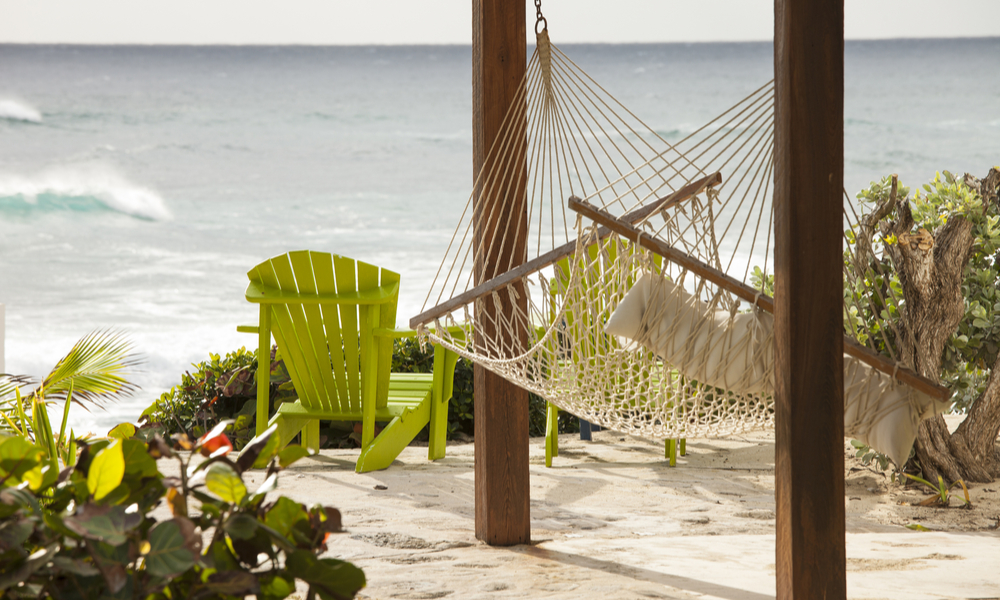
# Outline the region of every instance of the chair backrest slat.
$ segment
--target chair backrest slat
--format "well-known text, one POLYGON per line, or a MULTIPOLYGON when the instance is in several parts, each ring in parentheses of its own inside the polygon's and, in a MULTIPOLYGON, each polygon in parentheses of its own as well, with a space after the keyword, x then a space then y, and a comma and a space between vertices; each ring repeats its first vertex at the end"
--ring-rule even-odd
MULTIPOLYGON (((326 304, 320 305, 335 385, 330 388, 336 390, 336 408, 342 412, 347 412, 351 410, 351 404, 345 368, 345 359, 343 349, 343 339, 340 323, 340 312, 337 305, 326 304)), ((318 292, 322 294, 335 294, 337 290, 334 276, 333 257, 326 253, 312 253, 314 272, 318 292)))
MULTIPOLYGON (((350 408, 353 411, 361 409, 360 375, 360 342, 357 306, 343 304, 339 306, 341 330, 350 408)), ((340 256, 333 256, 337 293, 341 294, 358 291, 355 272, 356 264, 354 260, 340 256)))

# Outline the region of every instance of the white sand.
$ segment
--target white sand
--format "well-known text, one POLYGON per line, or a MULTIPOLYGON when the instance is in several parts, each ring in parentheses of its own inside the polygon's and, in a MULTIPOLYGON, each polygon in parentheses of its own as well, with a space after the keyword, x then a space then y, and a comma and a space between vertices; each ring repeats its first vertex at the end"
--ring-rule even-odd
MULTIPOLYGON (((409 447, 388 470, 361 475, 352 472, 357 451, 326 450, 293 466, 280 481, 280 492, 306 503, 321 502, 341 509, 347 533, 330 538, 330 555, 350 560, 365 570, 369 582, 362 597, 386 599, 474 598, 642 598, 755 600, 774 597, 774 435, 765 432, 727 440, 689 439, 688 455, 669 468, 660 444, 607 431, 596 433, 594 442, 581 442, 576 435, 561 436, 561 454, 552 468, 545 468, 542 439, 533 439, 530 454, 532 544, 507 548, 488 547, 474 539, 473 444, 449 445, 446 459, 428 463, 425 448, 409 447)), ((890 483, 888 477, 860 466, 845 442, 848 467, 846 488, 848 588, 850 598, 1000 598, 1000 482, 971 488, 973 510, 928 508, 899 504, 925 496, 890 483), (914 532, 904 526, 920 522, 933 532, 914 532)), ((261 473, 248 476, 259 484, 261 473)))

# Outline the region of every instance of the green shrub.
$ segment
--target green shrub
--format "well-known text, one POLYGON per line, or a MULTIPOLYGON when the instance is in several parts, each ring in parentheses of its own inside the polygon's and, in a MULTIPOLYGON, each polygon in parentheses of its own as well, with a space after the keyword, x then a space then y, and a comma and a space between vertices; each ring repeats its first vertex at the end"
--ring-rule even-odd
MULTIPOLYGON (((240 450, 255 434, 257 353, 243 347, 224 356, 209 353, 209 360, 192 365, 195 369, 194 373, 188 371, 182 375, 180 384, 165 392, 141 414, 140 421, 148 428, 165 436, 177 433, 185 433, 198 438, 224 419, 233 419, 232 440, 235 447, 240 450)), ((296 396, 283 362, 276 357, 276 348, 271 349, 270 395, 272 406, 296 396)))
POLYGON ((18 436, 0 437, 0 592, 11 598, 142 598, 150 600, 186 598, 242 598, 252 594, 262 599, 279 600, 294 592, 296 579, 305 582, 313 593, 326 600, 353 597, 365 584, 364 572, 349 563, 331 558, 319 558, 329 534, 341 532, 341 516, 335 508, 318 505, 307 507, 283 496, 266 502, 266 495, 277 487, 277 472, 308 453, 297 445, 282 449, 273 429, 245 449, 234 461, 225 454, 232 448, 222 430, 231 423, 226 420, 197 442, 180 433, 170 445, 157 435, 148 441, 135 437, 132 425, 120 425, 112 433, 123 437, 88 442, 78 439, 81 451, 77 460, 59 473, 51 468, 57 464, 43 449, 18 436), (251 468, 268 468, 264 483, 251 494, 242 480, 242 473, 251 468), (157 459, 178 460, 179 477, 166 477, 158 468, 157 459), (149 515, 162 502, 170 509, 171 518, 159 521, 149 515), (201 462, 191 460, 200 451, 210 456, 201 462), (177 450, 192 450, 187 458, 177 450))

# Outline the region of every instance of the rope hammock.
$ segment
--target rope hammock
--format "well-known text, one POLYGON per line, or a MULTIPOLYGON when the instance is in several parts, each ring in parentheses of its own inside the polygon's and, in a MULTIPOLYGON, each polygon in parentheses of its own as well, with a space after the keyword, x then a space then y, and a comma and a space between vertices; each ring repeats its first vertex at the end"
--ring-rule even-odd
MULTIPOLYGON (((537 43, 521 87, 490 150, 421 311, 409 324, 430 338, 579 417, 612 430, 654 438, 721 436, 772 427, 774 374, 772 300, 765 291, 772 268, 773 82, 764 85, 700 128, 672 144, 628 110, 549 41, 547 29, 536 31, 537 43)), ((892 354, 892 340, 907 334, 887 328, 871 331, 863 323, 850 328, 845 349, 845 431, 903 464, 921 420, 945 409, 948 391, 907 369, 892 354), (887 348, 891 356, 878 356, 875 348, 887 348)), ((860 283, 866 271, 890 269, 871 246, 848 240, 845 276, 864 304, 899 308, 901 298, 891 289, 866 290, 860 283)), ((845 229, 860 218, 845 198, 845 229)))

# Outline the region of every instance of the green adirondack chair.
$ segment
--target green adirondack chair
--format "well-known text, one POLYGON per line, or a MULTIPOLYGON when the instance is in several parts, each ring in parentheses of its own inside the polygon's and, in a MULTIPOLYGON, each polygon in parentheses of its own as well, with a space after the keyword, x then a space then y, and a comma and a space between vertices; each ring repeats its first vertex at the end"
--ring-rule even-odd
POLYGON ((268 361, 258 361, 257 436, 275 424, 283 444, 301 431, 304 446, 318 450, 320 420, 356 421, 362 422, 362 447, 355 471, 364 472, 386 468, 426 425, 430 424, 429 461, 444 457, 448 407, 457 355, 439 346, 435 348, 433 373, 390 373, 393 338, 416 336, 414 331, 394 329, 400 279, 399 274, 346 257, 310 251, 295 251, 266 260, 249 271, 246 300, 259 305, 259 325, 238 327, 240 331, 259 334, 259 356, 270 356, 272 334, 299 398, 295 402, 285 402, 271 415, 268 383, 270 372, 268 361), (376 437, 376 422, 389 422, 376 437))

